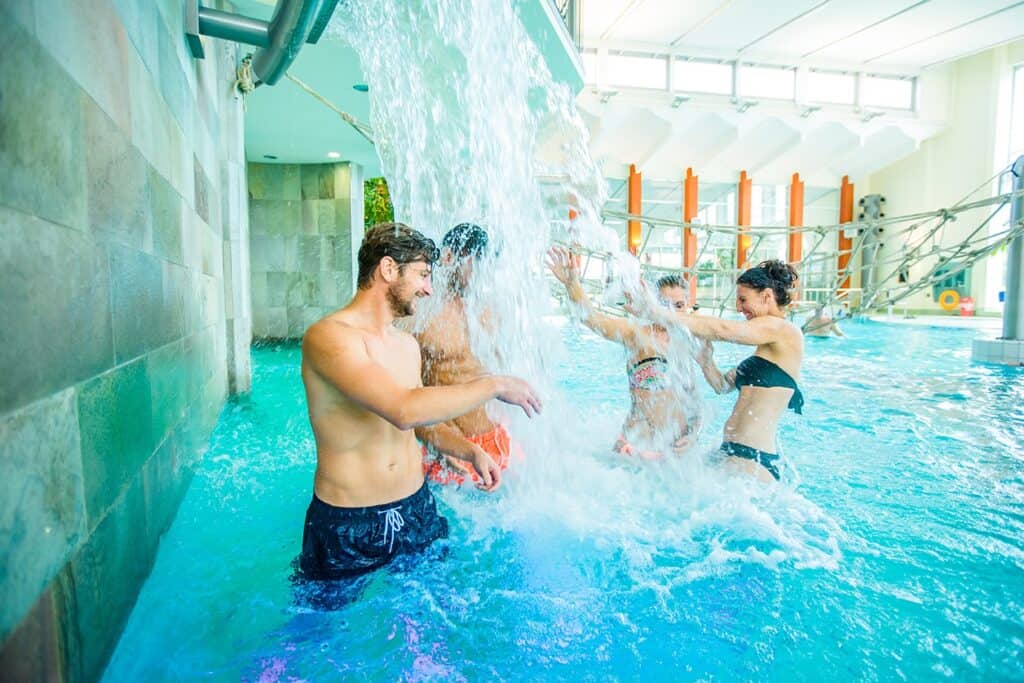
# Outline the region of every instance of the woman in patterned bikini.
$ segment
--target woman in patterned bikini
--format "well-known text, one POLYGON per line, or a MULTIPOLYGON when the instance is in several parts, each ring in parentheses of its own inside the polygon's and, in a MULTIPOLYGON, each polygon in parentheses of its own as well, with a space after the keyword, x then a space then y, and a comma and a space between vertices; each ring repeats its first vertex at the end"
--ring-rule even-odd
MULTIPOLYGON (((584 324, 605 339, 619 343, 627 349, 630 355, 627 366, 631 398, 631 408, 614 448, 619 454, 658 460, 667 451, 681 452, 690 445, 688 436, 692 430, 678 393, 670 386, 669 363, 666 356, 669 346, 669 336, 664 327, 604 314, 594 308, 581 283, 577 265, 570 252, 562 247, 552 247, 548 253, 547 267, 565 287, 569 297, 582 311, 584 324)), ((681 277, 673 275, 658 280, 659 300, 675 314, 685 314, 689 302, 681 277)), ((692 386, 684 389, 692 391, 692 386)))

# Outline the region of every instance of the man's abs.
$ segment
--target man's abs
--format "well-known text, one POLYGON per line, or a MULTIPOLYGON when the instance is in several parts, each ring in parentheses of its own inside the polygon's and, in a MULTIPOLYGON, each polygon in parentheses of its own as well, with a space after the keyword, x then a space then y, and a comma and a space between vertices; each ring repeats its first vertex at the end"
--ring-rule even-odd
POLYGON ((382 504, 402 499, 416 492, 423 483, 422 453, 411 432, 407 432, 408 438, 397 444, 384 440, 379 448, 356 451, 332 452, 318 447, 317 464, 314 486, 314 491, 317 497, 328 504, 339 507, 362 507, 382 504))

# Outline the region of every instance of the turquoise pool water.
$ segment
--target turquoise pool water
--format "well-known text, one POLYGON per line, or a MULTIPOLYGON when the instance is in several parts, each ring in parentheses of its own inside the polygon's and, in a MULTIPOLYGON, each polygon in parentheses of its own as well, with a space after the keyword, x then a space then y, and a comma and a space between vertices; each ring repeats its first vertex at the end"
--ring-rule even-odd
MULTIPOLYGON (((289 567, 298 550, 315 460, 294 348, 254 350, 253 396, 228 403, 105 675, 105 681, 216 680, 606 680, 619 678, 760 680, 895 679, 1021 680, 1024 668, 1024 370, 970 363, 970 331, 902 327, 866 322, 847 324, 848 339, 809 339, 802 381, 807 401, 804 418, 788 417, 780 433, 791 482, 777 491, 723 478, 697 456, 679 462, 638 464, 606 453, 627 406, 622 351, 587 334, 565 329, 567 350, 554 366, 565 399, 550 398, 547 419, 563 419, 572 448, 530 456, 496 496, 447 488, 438 497, 453 526, 447 558, 428 558, 410 571, 380 572, 369 579, 358 600, 335 612, 314 612, 294 606, 289 567)), ((698 450, 714 448, 732 399, 705 392, 709 423, 698 450)), ((741 350, 722 347, 718 354, 724 365, 739 361, 741 350)))

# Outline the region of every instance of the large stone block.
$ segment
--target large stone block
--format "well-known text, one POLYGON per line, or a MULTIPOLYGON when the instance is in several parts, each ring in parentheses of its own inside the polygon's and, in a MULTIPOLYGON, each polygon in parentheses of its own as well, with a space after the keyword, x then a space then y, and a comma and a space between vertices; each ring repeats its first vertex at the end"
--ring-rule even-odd
POLYGON ((4 639, 18 623, 57 573, 86 534, 86 513, 75 392, 70 388, 0 418, 0 544, 4 549, 0 559, 0 639, 4 639))
POLYGON ((112 313, 116 361, 121 364, 169 341, 164 334, 163 318, 167 313, 163 292, 163 276, 162 261, 150 255, 114 245, 110 247, 110 278, 112 313))
POLYGON ((189 302, 195 295, 193 288, 193 281, 190 271, 183 266, 170 262, 162 261, 160 265, 162 273, 163 314, 159 323, 160 331, 160 340, 165 343, 178 339, 191 333, 194 329, 195 320, 189 315, 189 302))
POLYGON ((282 271, 286 268, 283 248, 283 238, 274 236, 263 236, 253 235, 250 239, 250 260, 252 271, 282 271))
POLYGON ((320 167, 319 178, 319 199, 325 200, 328 199, 334 199, 336 195, 336 184, 335 169, 333 165, 324 165, 320 167))
POLYGON ((193 157, 194 189, 194 207, 195 211, 202 219, 205 223, 210 223, 210 202, 211 184, 204 169, 200 164, 197 158, 193 157))
POLYGON ((157 84, 172 115, 182 130, 188 131, 193 127, 192 116, 193 99, 190 87, 176 49, 177 36, 173 36, 161 21, 158 17, 156 31, 159 69, 154 75, 158 74, 157 84))
POLYGON ((71 563, 70 575, 73 586, 74 603, 71 625, 78 636, 72 662, 73 671, 69 677, 74 680, 98 680, 129 616, 142 584, 152 565, 153 553, 147 552, 146 519, 141 474, 127 483, 123 495, 117 500, 71 563))
POLYGON ((253 235, 290 235, 299 233, 302 220, 301 209, 301 202, 297 200, 254 200, 250 201, 250 230, 253 235))
POLYGON ((148 174, 148 165, 130 141, 128 135, 88 98, 83 98, 87 179, 88 222, 93 233, 140 250, 149 250, 153 240, 150 207, 150 184, 148 174))
POLYGON ((261 338, 270 336, 269 331, 269 308, 263 306, 259 306, 254 309, 252 325, 252 333, 254 338, 261 338))
POLYGON ((129 58, 128 62, 126 87, 131 93, 130 103, 131 111, 131 140, 154 169, 170 182, 173 178, 171 168, 171 159, 181 157, 181 152, 173 148, 177 141, 173 134, 174 121, 168 112, 165 104, 154 83, 154 78, 139 58, 129 58))
POLYGON ((299 256, 298 270, 304 273, 313 274, 319 272, 321 267, 321 259, 322 239, 317 236, 308 237, 304 236, 298 238, 299 256))
POLYGON ((199 280, 200 284, 199 296, 201 317, 200 323, 201 328, 207 328, 219 322, 224 320, 223 291, 220 280, 206 275, 201 275, 199 280))
POLYGON ((271 307, 283 307, 287 305, 290 282, 289 273, 281 272, 267 272, 267 305, 271 307))
POLYGON ((47 6, 47 11, 37 14, 37 36, 45 36, 47 48, 88 95, 125 131, 130 130, 129 90, 125 86, 128 76, 127 70, 129 43, 120 19, 107 0, 52 0, 47 6), (86 27, 97 27, 87 31, 86 27))
POLYGON ((247 165, 249 193, 250 199, 284 201, 299 201, 302 197, 302 187, 299 166, 290 164, 259 164, 251 163, 247 165))
POLYGON ((288 307, 296 307, 317 305, 320 297, 318 273, 289 273, 287 277, 288 281, 288 289, 286 302, 288 307))
POLYGON ((318 219, 319 230, 321 234, 335 234, 338 232, 337 225, 336 202, 339 200, 327 199, 317 201, 318 219))
POLYGON ((155 549, 161 537, 169 527, 191 480, 192 470, 179 466, 179 452, 182 447, 180 440, 180 429, 170 433, 150 459, 145 464, 142 471, 142 480, 145 514, 145 533, 148 545, 155 549))
POLYGON ((267 283, 267 273, 258 271, 253 271, 250 275, 251 291, 252 303, 254 308, 261 308, 269 305, 267 283))
POLYGON ((3 631, 3 644, 0 650, 0 670, 7 681, 44 681, 57 683, 62 680, 62 671, 66 671, 62 661, 61 632, 56 615, 52 588, 47 588, 38 599, 28 613, 9 636, 3 631))
POLYGON ((4 389, 0 394, 0 414, 29 403, 110 368, 114 363, 113 339, 111 328, 110 287, 107 255, 103 248, 91 242, 83 234, 4 207, 0 207, 0 306, 0 320, 7 321, 0 346, 0 368, 4 389))
POLYGON ((320 178, 323 165, 319 164, 303 164, 299 166, 301 178, 301 199, 311 201, 320 199, 320 178))
POLYGON ((274 338, 286 338, 288 335, 288 328, 287 307, 279 306, 281 307, 272 307, 267 309, 268 327, 268 336, 274 338))
POLYGON ((189 368, 185 367, 186 359, 183 340, 178 340, 162 347, 149 354, 147 358, 151 395, 152 434, 155 442, 159 443, 175 430, 185 415, 188 402, 193 398, 188 393, 188 380, 189 368))
POLYGON ((135 0, 111 0, 111 4, 120 18, 129 41, 132 45, 144 64, 151 73, 158 73, 159 64, 157 59, 158 47, 158 41, 156 36, 157 10, 151 2, 139 2, 135 0))
POLYGON ((86 506, 90 528, 94 528, 128 483, 138 475, 142 465, 154 451, 152 400, 152 388, 145 359, 141 358, 79 385, 78 410, 81 438, 81 454, 86 506))
POLYGON ((319 233, 319 219, 318 200, 304 200, 301 202, 302 212, 302 222, 301 231, 303 235, 311 236, 319 233))
POLYGON ((287 309, 287 337, 293 339, 301 338, 304 334, 306 327, 306 308, 297 306, 289 306, 287 309))
POLYGON ((152 168, 147 167, 150 189, 150 211, 152 216, 153 246, 153 254, 177 263, 184 263, 183 244, 183 201, 180 195, 163 176, 152 168))
POLYGON ((4 11, 0 8, 0 42, 4 47, 3 67, 0 71, 0 178, 0 203, 10 206, 60 224, 84 230, 86 223, 86 193, 82 91, 47 51, 4 11))

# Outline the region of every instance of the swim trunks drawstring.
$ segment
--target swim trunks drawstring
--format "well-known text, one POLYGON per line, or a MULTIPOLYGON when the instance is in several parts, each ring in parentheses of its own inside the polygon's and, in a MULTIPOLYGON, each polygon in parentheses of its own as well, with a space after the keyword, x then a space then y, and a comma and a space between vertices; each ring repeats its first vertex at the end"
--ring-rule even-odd
POLYGON ((395 535, 405 524, 404 519, 401 514, 398 507, 381 510, 376 514, 385 514, 384 539, 384 543, 388 543, 389 548, 388 553, 392 551, 395 535))

